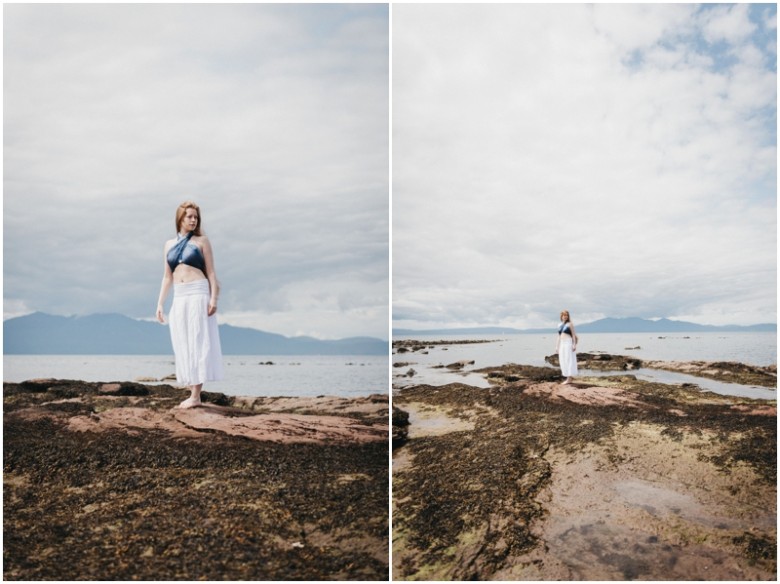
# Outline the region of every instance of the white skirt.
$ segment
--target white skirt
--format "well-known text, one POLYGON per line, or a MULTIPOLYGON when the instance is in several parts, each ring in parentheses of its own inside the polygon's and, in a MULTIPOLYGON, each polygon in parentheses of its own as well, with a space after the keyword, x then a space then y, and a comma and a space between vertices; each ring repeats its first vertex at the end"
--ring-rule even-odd
POLYGON ((224 378, 221 348, 216 315, 208 316, 208 306, 210 292, 208 280, 204 279, 182 284, 174 284, 174 296, 169 316, 169 326, 175 358, 177 383, 187 385, 197 385, 209 381, 217 381, 224 378))
POLYGON ((569 377, 576 376, 578 372, 577 363, 576 352, 572 350, 573 341, 569 338, 567 339, 561 339, 559 346, 559 361, 561 372, 564 377, 569 377))

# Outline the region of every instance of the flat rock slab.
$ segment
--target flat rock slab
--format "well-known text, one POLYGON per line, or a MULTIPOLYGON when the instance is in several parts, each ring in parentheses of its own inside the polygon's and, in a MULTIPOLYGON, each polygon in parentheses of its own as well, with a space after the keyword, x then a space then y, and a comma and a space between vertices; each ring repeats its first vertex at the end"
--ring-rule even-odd
POLYGON ((616 387, 611 387, 554 383, 540 383, 529 386, 525 391, 529 395, 545 396, 555 400, 565 400, 575 403, 598 406, 611 405, 622 405, 632 407, 640 407, 645 406, 638 400, 636 395, 616 387))
POLYGON ((281 413, 232 416, 229 409, 216 406, 209 406, 173 411, 173 418, 187 428, 196 430, 200 433, 214 431, 232 435, 242 436, 251 439, 288 443, 311 442, 359 442, 388 441, 389 425, 366 425, 353 418, 335 416, 292 414, 281 413))
POLYGON ((347 398, 332 396, 306 397, 232 397, 232 406, 259 412, 309 413, 315 410, 318 414, 345 415, 358 415, 376 417, 386 416, 388 412, 388 397, 385 393, 363 397, 347 398))
MULTIPOLYGON (((268 414, 251 414, 232 408, 205 404, 204 406, 187 409, 154 410, 142 407, 116 407, 97 414, 72 416, 68 421, 69 430, 99 432, 119 430, 134 434, 147 430, 159 430, 167 432, 178 438, 207 438, 214 432, 256 440, 284 443, 354 442, 361 443, 388 440, 389 426, 380 424, 367 425, 354 418, 334 416, 278 413, 268 414)), ((40 417, 46 413, 39 410, 31 409, 20 414, 32 417, 40 417)))
POLYGON ((30 421, 48 418, 63 421, 72 432, 101 432, 118 430, 136 435, 146 431, 161 431, 177 438, 208 438, 217 433, 260 441, 267 441, 285 444, 308 443, 353 443, 358 444, 389 441, 389 400, 387 395, 380 394, 351 398, 331 396, 305 397, 235 397, 204 392, 202 406, 182 410, 177 406, 186 393, 168 386, 146 386, 136 383, 101 383, 40 379, 4 386, 6 412, 30 421))

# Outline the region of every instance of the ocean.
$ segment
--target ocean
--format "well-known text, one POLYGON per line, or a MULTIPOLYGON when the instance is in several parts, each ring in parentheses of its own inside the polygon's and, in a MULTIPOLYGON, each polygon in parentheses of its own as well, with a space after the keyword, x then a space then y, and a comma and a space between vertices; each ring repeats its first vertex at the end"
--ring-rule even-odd
MULTIPOLYGON (((269 397, 277 396, 308 397, 320 396, 357 397, 378 393, 387 393, 389 385, 389 356, 244 356, 224 355, 224 361, 226 380, 204 384, 204 391, 212 391, 236 396, 269 397)), ((3 381, 18 382, 35 378, 73 379, 88 381, 134 381, 143 377, 159 379, 175 373, 173 356, 159 355, 5 355, 3 362, 3 381)), ((162 382, 176 386, 175 380, 162 382)))
MULTIPOLYGON (((244 396, 293 396, 310 397, 322 395, 352 397, 388 392, 391 378, 388 356, 243 356, 225 355, 224 359, 226 376, 224 381, 205 384, 204 390, 244 396)), ((393 369, 392 384, 397 387, 422 383, 437 385, 460 381, 480 386, 488 385, 483 376, 467 371, 479 368, 514 363, 545 366, 544 356, 554 354, 556 334, 540 334, 407 337, 422 340, 489 340, 493 343, 437 346, 426 355, 419 352, 393 355, 393 363, 404 362, 410 365, 393 369), (465 359, 476 362, 463 373, 431 368, 465 359), (411 367, 418 373, 412 378, 402 377, 411 367)), ((579 351, 629 355, 645 360, 691 361, 735 361, 755 365, 777 364, 777 333, 707 333, 683 334, 645 333, 605 333, 580 335, 579 351)), ((88 381, 133 381, 142 377, 161 378, 174 373, 174 357, 165 355, 100 356, 49 355, 4 355, 3 381, 15 382, 36 378, 78 379, 88 381)), ((775 399, 775 390, 717 382, 673 373, 643 369, 635 373, 638 377, 670 383, 697 383, 700 387, 723 394, 775 399)))
MULTIPOLYGON (((487 343, 438 346, 428 350, 428 355, 418 352, 393 355, 393 363, 408 363, 408 366, 394 367, 393 382, 395 387, 424 383, 438 385, 459 381, 484 387, 488 385, 481 374, 469 374, 469 370, 512 363, 541 366, 547 366, 544 357, 555 353, 556 333, 552 332, 548 334, 419 336, 394 337, 394 340, 413 339, 422 341, 449 340, 481 340, 492 341, 487 343), (462 360, 474 360, 475 364, 463 372, 456 373, 446 369, 432 369, 438 365, 445 365, 462 360), (411 367, 417 374, 411 378, 402 377, 411 367)), ((733 361, 762 366, 777 364, 777 334, 773 332, 708 332, 704 333, 607 333, 579 334, 578 352, 603 352, 634 357, 644 360, 685 361, 733 361)), ((668 383, 695 383, 704 389, 727 395, 735 395, 775 400, 776 390, 709 381, 701 378, 661 371, 643 369, 633 373, 640 378, 668 383)), ((582 375, 594 374, 581 370, 582 375)))

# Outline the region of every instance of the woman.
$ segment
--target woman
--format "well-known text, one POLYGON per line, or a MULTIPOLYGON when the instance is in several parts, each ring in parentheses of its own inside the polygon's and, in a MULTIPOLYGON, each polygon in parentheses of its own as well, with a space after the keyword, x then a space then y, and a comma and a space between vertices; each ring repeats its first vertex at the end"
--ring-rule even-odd
POLYGON ((157 320, 164 324, 163 306, 172 284, 174 289, 174 298, 169 314, 169 326, 175 357, 177 382, 189 386, 191 393, 190 397, 180 404, 179 408, 191 408, 201 404, 201 391, 204 382, 223 379, 222 356, 216 316, 219 288, 214 267, 213 252, 208 238, 201 233, 200 208, 190 200, 179 205, 176 214, 177 238, 167 241, 164 247, 164 273, 157 308, 157 320))
POLYGON ((558 329, 558 334, 556 346, 556 350, 559 356, 559 363, 562 374, 566 379, 562 384, 569 384, 572 377, 577 375, 577 366, 576 347, 578 340, 574 327, 570 320, 569 311, 563 310, 560 315, 561 324, 558 329))

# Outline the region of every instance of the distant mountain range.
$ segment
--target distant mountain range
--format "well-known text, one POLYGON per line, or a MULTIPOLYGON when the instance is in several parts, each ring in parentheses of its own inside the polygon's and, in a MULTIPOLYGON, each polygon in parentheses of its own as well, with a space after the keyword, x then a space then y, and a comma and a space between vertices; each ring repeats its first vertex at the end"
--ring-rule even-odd
MULTIPOLYGON (((776 332, 778 325, 770 323, 745 326, 733 325, 719 326, 707 325, 667 319, 652 320, 633 317, 631 318, 606 318, 589 323, 579 324, 575 323, 576 331, 583 333, 685 333, 708 332, 776 332)), ((418 330, 406 329, 393 329, 393 336, 436 335, 495 335, 549 333, 554 332, 555 328, 533 329, 518 329, 502 327, 474 327, 467 328, 418 330)))
MULTIPOLYGON (((76 317, 63 317, 37 312, 25 316, 9 319, 3 322, 3 354, 80 354, 87 355, 106 354, 125 355, 148 354, 172 354, 169 328, 154 322, 136 320, 119 314, 98 314, 76 317)), ((241 355, 389 355, 389 342, 369 337, 356 337, 339 340, 325 341, 309 337, 287 337, 254 329, 223 324, 219 326, 223 354, 241 355)))

